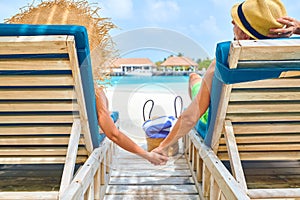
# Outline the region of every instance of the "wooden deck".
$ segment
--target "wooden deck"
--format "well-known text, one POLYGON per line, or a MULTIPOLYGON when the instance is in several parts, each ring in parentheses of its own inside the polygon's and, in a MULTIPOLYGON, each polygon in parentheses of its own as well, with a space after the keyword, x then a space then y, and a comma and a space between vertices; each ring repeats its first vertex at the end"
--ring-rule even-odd
POLYGON ((162 199, 166 200, 170 199, 171 200, 177 199, 178 200, 185 200, 187 199, 196 200, 200 199, 198 191, 188 164, 181 150, 179 154, 169 159, 167 165, 163 166, 154 166, 147 161, 133 154, 127 152, 119 148, 116 149, 114 161, 115 161, 111 167, 112 171, 109 184, 106 191, 104 200, 118 199, 131 200, 129 199, 140 200, 138 199, 157 200, 162 199))

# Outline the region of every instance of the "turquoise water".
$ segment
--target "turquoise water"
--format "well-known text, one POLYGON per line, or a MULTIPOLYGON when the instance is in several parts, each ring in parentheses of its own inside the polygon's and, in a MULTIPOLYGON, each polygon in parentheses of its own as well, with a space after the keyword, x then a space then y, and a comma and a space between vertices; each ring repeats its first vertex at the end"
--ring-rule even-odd
POLYGON ((109 87, 124 86, 139 85, 143 84, 147 84, 151 85, 152 84, 173 85, 184 84, 186 85, 188 81, 188 76, 111 76, 110 79, 99 83, 103 84, 109 87))

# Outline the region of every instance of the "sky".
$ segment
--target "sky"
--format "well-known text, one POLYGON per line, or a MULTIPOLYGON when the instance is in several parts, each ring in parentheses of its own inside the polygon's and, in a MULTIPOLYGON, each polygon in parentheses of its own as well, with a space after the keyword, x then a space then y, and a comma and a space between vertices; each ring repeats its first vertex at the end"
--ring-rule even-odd
MULTIPOLYGON (((120 57, 148 57, 154 62, 162 60, 171 54, 176 55, 180 53, 188 57, 195 59, 202 58, 214 58, 215 48, 217 43, 223 41, 232 40, 233 36, 230 12, 231 6, 242 1, 236 0, 141 0, 89 0, 90 6, 97 6, 101 8, 98 13, 102 17, 108 17, 118 28, 111 30, 110 34, 120 52, 120 57)), ((20 12, 20 8, 31 4, 41 2, 38 0, 1 0, 0 5, 1 10, 0 19, 2 22, 6 19, 20 12)), ((300 19, 300 1, 296 0, 282 0, 286 7, 289 16, 300 19)))

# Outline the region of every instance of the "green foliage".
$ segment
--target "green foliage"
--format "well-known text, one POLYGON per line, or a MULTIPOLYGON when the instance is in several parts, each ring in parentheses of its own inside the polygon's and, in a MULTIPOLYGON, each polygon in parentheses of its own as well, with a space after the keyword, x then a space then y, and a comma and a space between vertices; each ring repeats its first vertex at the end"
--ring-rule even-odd
POLYGON ((202 68, 203 68, 207 69, 212 61, 214 60, 212 59, 207 58, 203 60, 199 59, 197 60, 198 66, 198 70, 202 70, 202 68))

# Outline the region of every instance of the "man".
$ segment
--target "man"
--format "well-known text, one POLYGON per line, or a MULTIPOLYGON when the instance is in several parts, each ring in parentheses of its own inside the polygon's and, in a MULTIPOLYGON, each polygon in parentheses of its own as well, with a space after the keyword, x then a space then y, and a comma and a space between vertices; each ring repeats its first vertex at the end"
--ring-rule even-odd
MULTIPOLYGON (((242 3, 239 3, 233 6, 231 10, 234 38, 236 40, 267 39, 271 28, 274 29, 283 28, 283 25, 276 20, 287 15, 285 7, 280 0, 246 0, 242 3)), ((195 126, 199 119, 206 111, 210 103, 210 92, 215 69, 216 61, 214 60, 210 65, 202 80, 199 92, 191 103, 178 119, 172 130, 167 137, 161 142, 160 146, 152 151, 165 155, 165 149, 187 133, 195 126)), ((276 35, 280 38, 280 33, 276 35)), ((274 33, 273 37, 277 37, 274 33)))

